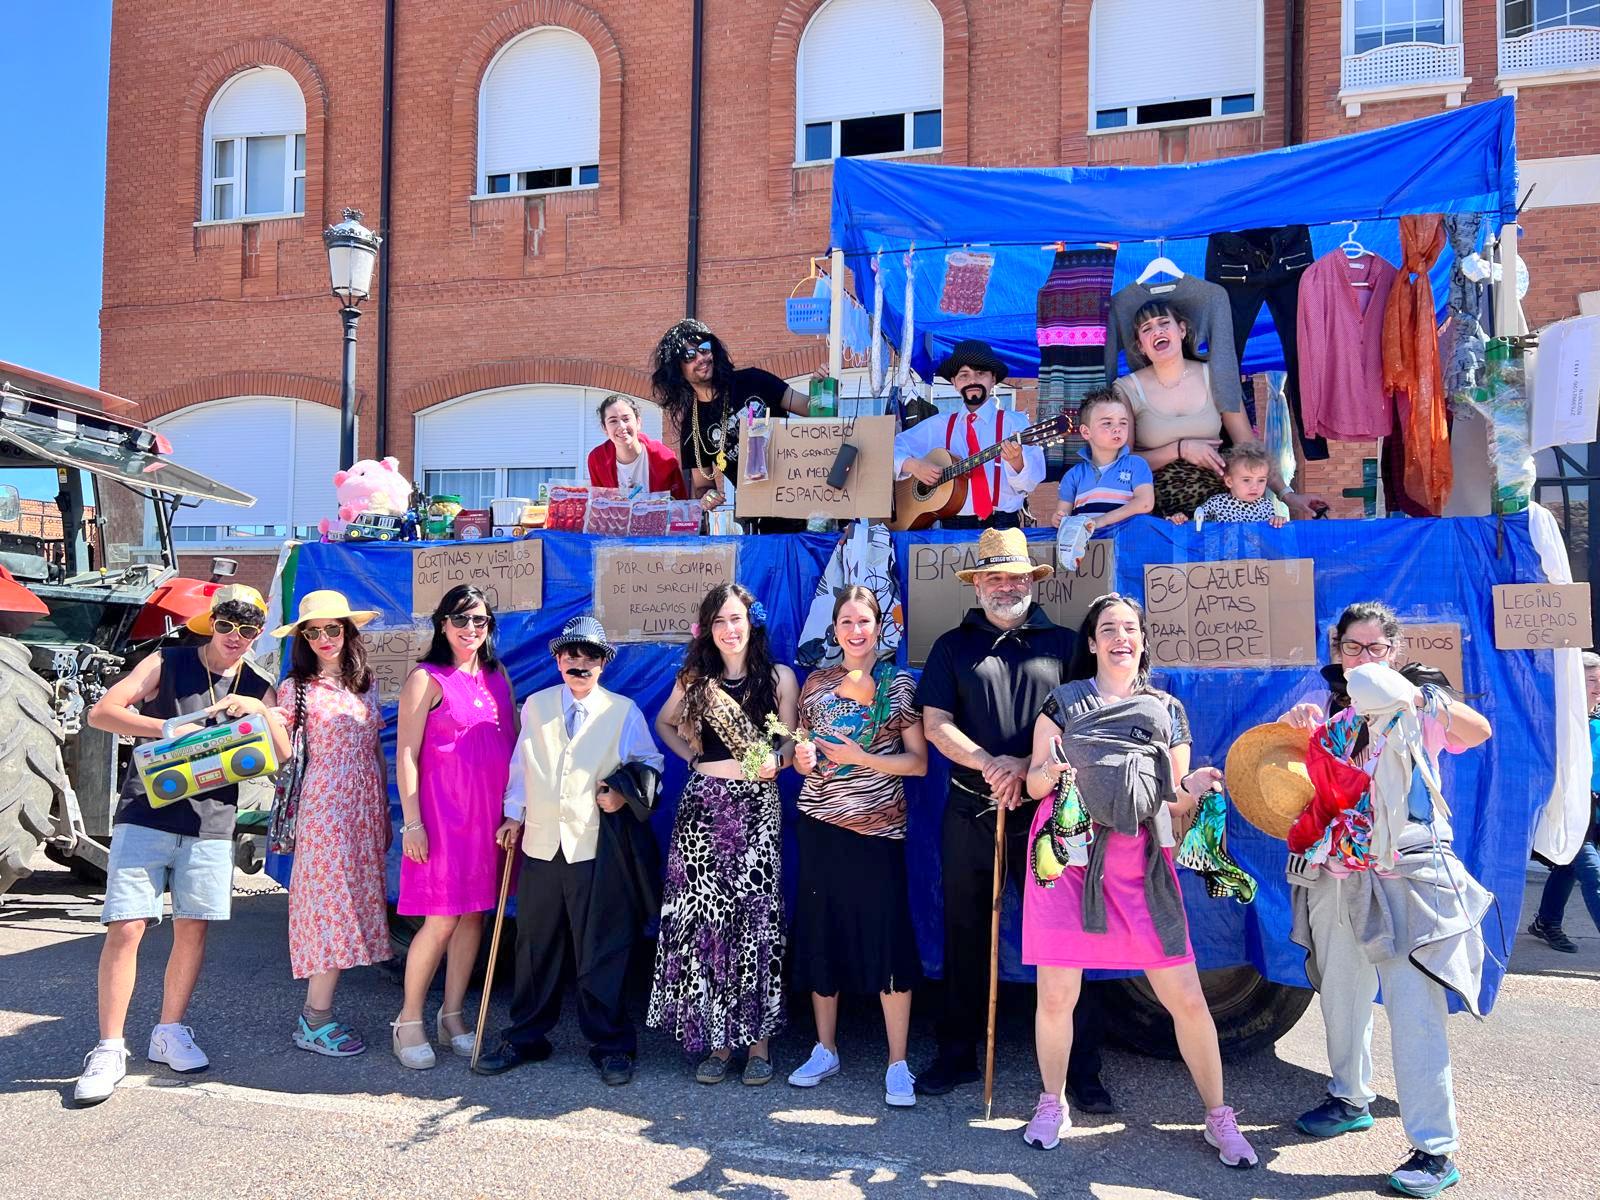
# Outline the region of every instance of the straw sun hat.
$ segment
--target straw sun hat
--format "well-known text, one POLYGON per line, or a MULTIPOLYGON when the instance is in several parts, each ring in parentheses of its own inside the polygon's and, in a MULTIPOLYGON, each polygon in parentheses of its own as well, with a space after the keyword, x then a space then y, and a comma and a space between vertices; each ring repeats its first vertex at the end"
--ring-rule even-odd
POLYGON ((1233 743, 1226 758, 1225 774, 1227 791, 1240 815, 1257 829, 1277 839, 1285 839, 1296 820, 1315 795, 1305 764, 1309 743, 1309 732, 1275 721, 1250 728, 1233 743))
POLYGON ((984 530, 978 542, 974 564, 970 569, 955 572, 961 581, 971 583, 978 574, 991 572, 1029 574, 1034 581, 1054 573, 1052 566, 1035 564, 1029 554, 1026 535, 1020 528, 984 530))
POLYGON ((304 622, 346 619, 359 628, 375 620, 381 614, 372 610, 352 610, 346 597, 340 592, 333 590, 316 590, 306 594, 300 601, 297 619, 272 631, 272 636, 279 639, 292 635, 304 622))

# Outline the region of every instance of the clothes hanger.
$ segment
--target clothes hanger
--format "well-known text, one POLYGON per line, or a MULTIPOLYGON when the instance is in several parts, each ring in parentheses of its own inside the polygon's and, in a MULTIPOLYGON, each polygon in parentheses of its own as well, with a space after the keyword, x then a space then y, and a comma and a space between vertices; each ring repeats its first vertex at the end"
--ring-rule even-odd
MULTIPOLYGON (((1137 285, 1142 285, 1158 274, 1165 274, 1175 280, 1184 278, 1184 272, 1170 259, 1164 256, 1164 239, 1157 239, 1158 256, 1147 265, 1135 281, 1137 285)), ((1167 285, 1163 290, 1170 290, 1172 285, 1167 285)))
MULTIPOLYGON (((1373 253, 1354 237, 1360 221, 1350 221, 1346 222, 1350 227, 1345 240, 1338 245, 1337 250, 1343 253, 1351 270, 1363 269, 1362 259, 1373 257, 1373 253)), ((1351 279, 1352 286, 1370 288, 1371 282, 1365 279, 1351 279)))

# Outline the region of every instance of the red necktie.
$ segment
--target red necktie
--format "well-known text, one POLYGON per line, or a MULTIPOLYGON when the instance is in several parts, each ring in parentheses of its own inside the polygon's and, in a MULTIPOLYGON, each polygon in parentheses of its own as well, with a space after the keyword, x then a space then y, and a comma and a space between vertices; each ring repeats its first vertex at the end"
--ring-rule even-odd
MULTIPOLYGON (((992 514, 994 507, 994 500, 990 492, 990 486, 986 471, 981 468, 970 476, 972 494, 973 512, 979 521, 986 521, 992 514)), ((977 455, 981 449, 975 427, 976 413, 968 413, 966 435, 969 455, 977 455)))

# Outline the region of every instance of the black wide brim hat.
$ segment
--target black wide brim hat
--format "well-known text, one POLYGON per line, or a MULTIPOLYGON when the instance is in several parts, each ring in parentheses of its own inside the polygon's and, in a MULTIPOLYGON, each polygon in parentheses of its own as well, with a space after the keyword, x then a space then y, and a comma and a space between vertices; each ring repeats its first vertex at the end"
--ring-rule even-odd
POLYGON ((549 649, 552 654, 557 654, 569 646, 584 646, 598 649, 608 664, 615 658, 617 650, 608 640, 603 626, 599 620, 592 616, 581 616, 568 621, 563 628, 561 634, 549 642, 549 649))
POLYGON ((964 366, 994 374, 996 386, 1006 380, 1008 373, 1006 365, 995 353, 987 343, 979 339, 968 339, 957 343, 936 369, 937 377, 953 382, 953 376, 964 366))

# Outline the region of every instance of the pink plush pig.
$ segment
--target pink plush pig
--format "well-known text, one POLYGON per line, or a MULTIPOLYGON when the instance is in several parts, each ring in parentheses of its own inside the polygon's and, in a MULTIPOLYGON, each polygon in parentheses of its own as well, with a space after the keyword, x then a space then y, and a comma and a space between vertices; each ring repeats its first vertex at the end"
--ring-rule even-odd
POLYGON ((383 513, 396 515, 404 513, 410 501, 412 485, 398 470, 398 459, 387 457, 380 461, 359 459, 348 471, 340 470, 332 477, 338 502, 337 520, 322 519, 318 529, 324 534, 342 532, 346 525, 364 512, 383 513))

